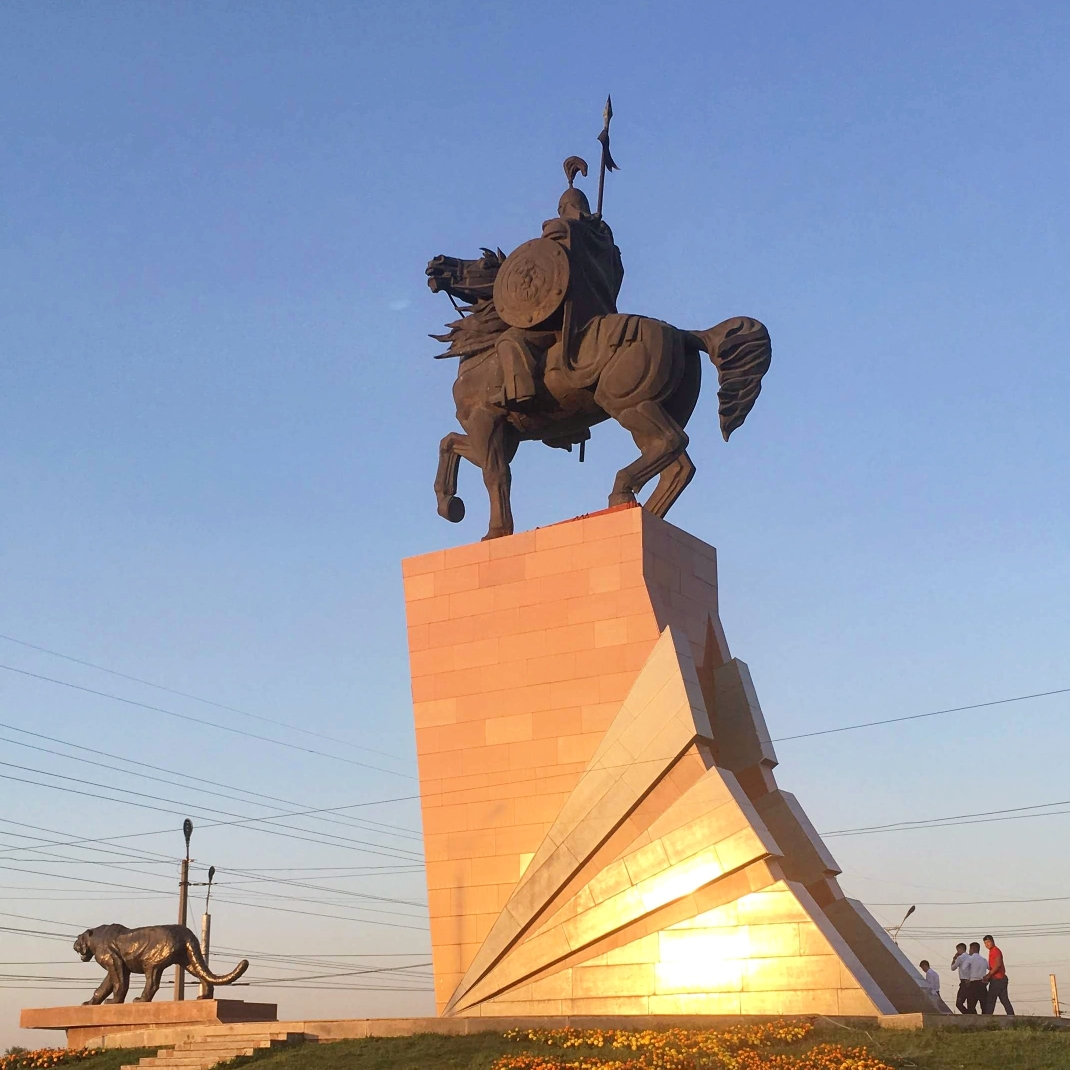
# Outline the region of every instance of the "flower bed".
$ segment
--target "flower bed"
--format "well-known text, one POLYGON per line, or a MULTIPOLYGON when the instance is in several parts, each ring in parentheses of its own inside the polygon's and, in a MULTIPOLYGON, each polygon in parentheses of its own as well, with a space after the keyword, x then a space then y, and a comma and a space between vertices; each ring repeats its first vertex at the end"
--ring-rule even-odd
POLYGON ((865 1048, 850 1048, 837 1044, 821 1044, 799 1054, 769 1049, 804 1041, 814 1030, 811 1022, 780 1021, 731 1027, 720 1031, 675 1029, 634 1031, 562 1029, 558 1030, 521 1029, 505 1032, 506 1039, 558 1049, 544 1053, 526 1051, 498 1058, 490 1070, 893 1070, 888 1064, 869 1055, 865 1048), (569 1049, 601 1049, 596 1053, 567 1053, 569 1049))
POLYGON ((97 1053, 94 1049, 42 1048, 33 1050, 14 1052, 0 1057, 0 1070, 50 1070, 54 1067, 79 1061, 97 1053))

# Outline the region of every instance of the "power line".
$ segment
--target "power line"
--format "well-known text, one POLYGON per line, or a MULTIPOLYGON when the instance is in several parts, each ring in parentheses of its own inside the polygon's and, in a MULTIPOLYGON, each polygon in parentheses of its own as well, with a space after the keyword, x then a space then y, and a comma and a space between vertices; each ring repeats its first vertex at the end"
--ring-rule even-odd
MULTIPOLYGON (((154 897, 170 895, 169 890, 141 888, 127 884, 119 884, 82 877, 76 877, 69 874, 57 874, 45 871, 0 865, 0 869, 18 873, 23 873, 49 877, 81 883, 91 883, 103 887, 121 888, 125 891, 142 891, 154 897)), ((107 848, 90 845, 109 842, 106 838, 97 838, 69 841, 60 841, 46 840, 36 837, 47 846, 74 846, 81 850, 88 850, 106 853, 127 850, 126 848, 117 848, 113 845, 107 848)), ((44 832, 61 836, 66 835, 61 832, 0 817, 1 822, 31 829, 37 832, 44 832)), ((263 895, 273 895, 277 898, 294 901, 306 901, 312 903, 322 903, 322 900, 309 900, 305 897, 281 896, 276 893, 257 893, 263 895)), ((125 861, 155 862, 156 860, 131 857, 128 853, 119 855, 125 861)), ((104 862, 99 863, 121 870, 131 872, 137 872, 115 862, 104 862)), ((359 896, 365 893, 347 892, 343 890, 331 889, 329 894, 346 894, 352 896, 359 896)), ((367 806, 402 800, 393 800, 383 800, 353 805, 358 806, 367 806)), ((212 822, 205 826, 238 824, 242 821, 212 822)), ((49 854, 41 848, 24 847, 23 850, 35 850, 41 854, 49 854)), ((342 920, 359 920, 369 924, 378 924, 367 919, 348 918, 342 920)), ((55 861, 47 858, 38 860, 54 866, 55 861)), ((357 908, 369 910, 375 913, 381 912, 378 908, 372 907, 357 908)), ((173 864, 173 859, 168 856, 160 856, 160 859, 173 864)), ((21 833, 13 833, 21 838, 31 838, 21 833)), ((110 839, 129 838, 122 836, 115 836, 110 839)), ((170 834, 174 831, 170 830, 163 830, 170 834)), ((235 905, 247 905, 240 903, 235 903, 235 905)), ((258 831, 273 831, 262 829, 258 831)), ((135 836, 143 834, 128 834, 135 836)), ((385 869, 391 867, 379 867, 385 869)), ((403 901, 407 904, 411 901, 403 901)))
MULTIPOLYGON (((386 910, 379 907, 367 905, 363 902, 349 904, 344 901, 331 903, 322 899, 290 895, 250 888, 251 894, 265 898, 323 906, 340 905, 374 913, 418 919, 424 915, 423 903, 393 897, 377 896, 367 893, 345 890, 327 889, 330 894, 373 903, 386 903, 417 908, 418 914, 386 910)), ((46 871, 23 869, 0 865, 0 869, 82 883, 91 883, 105 887, 113 887, 125 890, 146 892, 156 896, 169 895, 169 890, 148 888, 127 884, 119 884, 92 878, 76 877, 69 874, 53 874, 46 871)), ((268 904, 241 900, 229 900, 217 896, 217 901, 246 906, 264 907, 268 904)), ((369 919, 351 917, 343 920, 369 921, 369 919)), ((133 873, 115 862, 114 868, 133 873)), ((218 886, 225 888, 230 886, 228 882, 218 882, 218 886)), ((47 922, 52 919, 33 919, 47 922)))
POLYGON ((55 773, 0 761, 0 766, 12 768, 141 798, 167 802, 183 808, 172 810, 157 805, 99 794, 0 773, 0 779, 8 780, 179 816, 183 816, 191 810, 199 810, 210 815, 222 814, 239 820, 220 822, 214 824, 247 824, 254 830, 301 841, 339 847, 406 861, 418 859, 419 853, 400 848, 394 848, 327 833, 312 832, 279 823, 278 818, 299 816, 348 808, 344 807, 331 807, 308 811, 251 817, 231 813, 199 804, 170 799, 55 773), (280 827, 266 829, 256 828, 259 823, 280 827), (279 830, 288 828, 291 832, 283 832, 279 830), (306 835, 293 835, 303 831, 306 835))
MULTIPOLYGON (((250 796, 283 803, 289 806, 300 806, 304 805, 294 801, 224 784, 189 774, 80 745, 55 737, 9 725, 0 722, 0 728, 76 750, 177 777, 182 778, 177 782, 126 769, 33 744, 0 737, 1 741, 66 759, 157 782, 179 787, 186 787, 180 780, 188 780, 211 786, 214 790, 210 790, 206 793, 248 804, 251 800, 218 789, 222 787, 250 796)), ((393 834, 415 839, 422 839, 415 831, 381 822, 362 822, 354 817, 339 822, 325 817, 329 822, 351 825, 373 832, 380 831, 368 825, 377 825, 393 834)))
POLYGON ((225 874, 231 873, 243 876, 252 877, 252 881, 226 881, 227 887, 234 887, 252 883, 264 882, 316 891, 322 891, 332 895, 340 895, 413 906, 420 908, 424 907, 423 903, 391 897, 376 896, 369 893, 356 892, 344 889, 327 888, 293 879, 265 877, 258 877, 246 871, 220 866, 216 870, 225 874))
POLYGON ((424 932, 428 931, 428 925, 411 926, 398 923, 394 923, 309 911, 258 903, 228 899, 221 896, 213 896, 213 902, 224 903, 230 905, 277 911, 291 914, 339 920, 353 923, 366 924, 424 932))
POLYGON ((322 953, 284 954, 235 946, 218 945, 213 943, 213 948, 224 952, 266 960, 278 959, 289 961, 305 961, 314 962, 322 959, 369 958, 399 958, 425 956, 426 950, 407 952, 356 952, 340 953, 336 952, 322 953))
POLYGON ((1063 896, 1059 897, 1004 899, 965 901, 960 902, 944 901, 908 901, 884 903, 866 903, 870 907, 900 907, 913 904, 917 906, 933 907, 938 906, 951 906, 1000 905, 1034 903, 1061 902, 1070 901, 1070 896, 1063 896))
MULTIPOLYGON (((44 841, 54 846, 79 846, 86 844, 106 843, 115 845, 113 841, 164 835, 174 835, 175 830, 172 826, 164 829, 119 834, 103 837, 87 837, 60 842, 44 841)), ((352 809, 410 801, 419 796, 406 796, 357 803, 334 809, 352 809)), ((0 822, 56 835, 68 835, 59 831, 15 821, 0 815, 0 822)), ((200 828, 209 828, 241 824, 245 822, 240 821, 211 821, 202 823, 200 828)), ((146 854, 156 854, 161 858, 169 858, 173 856, 142 850, 146 854)))
MULTIPOLYGON (((259 878, 263 882, 326 892, 335 898, 331 900, 285 894, 259 889, 248 889, 248 894, 261 897, 324 906, 350 906, 375 913, 406 917, 422 917, 426 908, 422 902, 346 889, 328 889, 317 886, 269 878, 259 878), (379 907, 365 905, 369 903, 383 903, 417 908, 418 914, 385 910, 379 907), (360 900, 350 904, 347 900, 360 900)), ((67 873, 59 874, 0 865, 0 869, 27 874, 47 876, 62 880, 75 880, 148 893, 154 897, 171 896, 170 889, 151 889, 133 885, 125 885, 85 878, 76 878, 67 873)), ((245 882, 231 882, 224 879, 216 882, 217 888, 232 888, 245 882)), ((138 872, 116 863, 111 863, 112 868, 125 872, 138 872)), ((236 900, 230 902, 254 906, 262 904, 236 900)), ((50 858, 36 860, 44 864, 53 864, 50 858)), ((241 872, 231 870, 223 872, 241 872)))
MULTIPOLYGON (((327 888, 292 879, 269 877, 223 867, 223 873, 234 873, 252 878, 249 882, 234 882, 239 884, 248 883, 266 883, 324 892, 333 898, 329 900, 317 897, 290 895, 258 888, 249 888, 248 893, 256 897, 323 906, 339 905, 373 913, 415 918, 424 916, 424 903, 391 896, 386 896, 349 889, 327 888), (417 909, 417 914, 388 910, 368 904, 383 903, 417 909)), ((123 885, 81 877, 75 877, 68 873, 58 874, 32 869, 22 869, 11 866, 0 865, 0 869, 16 872, 121 888, 128 891, 142 891, 156 896, 168 894, 168 890, 147 888, 134 885, 123 885)), ((133 872, 140 877, 151 876, 115 862, 100 861, 100 864, 125 872, 133 872)), ((49 865, 54 864, 51 853, 42 848, 25 848, 46 856, 38 861, 49 865)), ((228 901, 236 905, 261 906, 266 904, 233 899, 228 901)), ((217 885, 223 888, 232 888, 235 884, 225 879, 217 885)), ((105 848, 89 847, 84 850, 105 851, 105 848)), ((47 846, 55 846, 54 841, 45 841, 47 846)), ((120 855, 121 860, 126 861, 126 855, 120 855)), ((21 837, 25 834, 14 833, 21 837)))
POLYGON ((59 679, 0 663, 1 669, 39 680, 44 681, 183 720, 265 742, 281 747, 326 758, 347 764, 412 780, 416 778, 412 775, 329 753, 275 739, 220 723, 170 710, 59 679))
POLYGON ((815 737, 857 730, 872 727, 918 720, 956 712, 960 712, 1062 694, 1070 693, 1070 687, 1049 691, 1019 696, 930 712, 814 731, 760 741, 775 743, 815 737))
POLYGON ((1050 803, 992 811, 972 813, 892 823, 883 825, 835 830, 820 834, 827 837, 870 834, 940 827, 950 825, 988 823, 1000 821, 1052 816, 1070 813, 1070 810, 1058 810, 1047 813, 1027 813, 1023 811, 1035 811, 1057 806, 1070 806, 1070 800, 1063 800, 1050 803))
POLYGON ((332 742, 399 761, 405 760, 389 753, 356 744, 279 720, 266 717, 153 682, 7 635, 0 633, 0 639, 130 681, 223 710, 313 736, 332 742))
POLYGON ((426 962, 399 966, 391 966, 373 967, 302 976, 284 976, 279 978, 262 980, 258 978, 251 980, 249 984, 268 985, 274 980, 290 982, 296 982, 386 973, 399 972, 430 967, 431 962, 426 962))

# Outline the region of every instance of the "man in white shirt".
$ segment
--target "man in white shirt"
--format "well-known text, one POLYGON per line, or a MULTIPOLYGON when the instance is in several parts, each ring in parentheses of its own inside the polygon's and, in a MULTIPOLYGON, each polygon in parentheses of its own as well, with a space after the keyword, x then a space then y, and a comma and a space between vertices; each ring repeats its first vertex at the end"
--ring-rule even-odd
POLYGON ((967 1010, 966 1003, 969 982, 967 977, 968 957, 966 944, 960 942, 956 947, 956 952, 951 962, 951 970, 959 974, 959 984, 955 1000, 956 1009, 962 1014, 971 1013, 967 1010))
POLYGON ((919 966, 924 976, 926 988, 931 992, 935 999, 940 1000, 940 979, 938 974, 930 965, 929 960, 921 960, 919 966))
POLYGON ((980 944, 976 942, 970 944, 969 954, 965 958, 964 964, 960 966, 960 977, 966 977, 966 990, 965 999, 966 1009, 963 1013, 978 1014, 978 1005, 980 1005, 982 1014, 987 1004, 987 986, 984 980, 988 973, 988 962, 986 957, 980 954, 980 944))

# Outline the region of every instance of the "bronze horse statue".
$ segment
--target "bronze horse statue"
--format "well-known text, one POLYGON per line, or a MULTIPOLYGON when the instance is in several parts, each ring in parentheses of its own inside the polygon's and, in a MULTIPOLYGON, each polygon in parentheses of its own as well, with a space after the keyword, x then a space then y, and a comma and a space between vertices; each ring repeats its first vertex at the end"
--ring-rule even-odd
POLYGON ((464 519, 464 504, 457 494, 459 459, 466 458, 481 469, 490 500, 488 539, 513 534, 510 464, 521 441, 534 439, 567 451, 589 439, 591 427, 612 417, 630 432, 642 456, 618 472, 609 499, 610 506, 632 503, 645 484, 656 475, 661 479, 643 507, 663 518, 696 473, 686 450, 689 441, 684 429, 697 403, 701 382, 701 352, 707 352, 718 372, 720 429, 725 440, 744 422, 756 399, 772 355, 768 329, 757 320, 735 316, 705 331, 686 331, 654 318, 616 313, 596 317, 580 329, 571 344, 572 356, 562 353, 560 332, 548 348, 537 378, 536 397, 522 406, 508 406, 503 392, 503 370, 496 346, 507 325, 498 315, 493 298, 494 280, 506 257, 485 248, 478 260, 437 256, 427 265, 428 287, 465 303, 459 320, 449 324, 447 334, 431 336, 450 345, 443 357, 460 357, 453 391, 458 419, 465 433, 450 433, 441 440, 435 489, 439 514, 454 523, 464 519))

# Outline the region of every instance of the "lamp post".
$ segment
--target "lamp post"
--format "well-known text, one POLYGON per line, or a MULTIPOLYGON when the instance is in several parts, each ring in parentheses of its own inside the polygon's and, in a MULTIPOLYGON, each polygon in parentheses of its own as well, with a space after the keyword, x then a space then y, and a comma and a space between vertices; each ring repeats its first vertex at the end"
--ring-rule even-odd
POLYGON ((898 937, 901 929, 909 917, 913 914, 916 909, 916 905, 911 905, 907 911, 899 924, 889 931, 889 932, 898 947, 898 937))
MULTIPOLYGON (((187 818, 183 824, 183 832, 185 840, 185 856, 181 864, 181 871, 179 889, 178 925, 186 926, 189 887, 190 841, 193 829, 193 822, 187 818)), ((176 970, 174 984, 174 1000, 179 1001, 184 1000, 184 987, 185 971, 181 965, 176 965, 176 970)))
MULTIPOLYGON (((202 919, 202 931, 201 938, 202 950, 205 966, 209 968, 210 941, 211 931, 211 916, 209 912, 209 906, 212 884, 216 870, 214 866, 210 866, 208 872, 208 876, 205 909, 202 919)), ((214 993, 214 986, 207 982, 202 980, 200 986, 199 999, 211 999, 214 993)))

